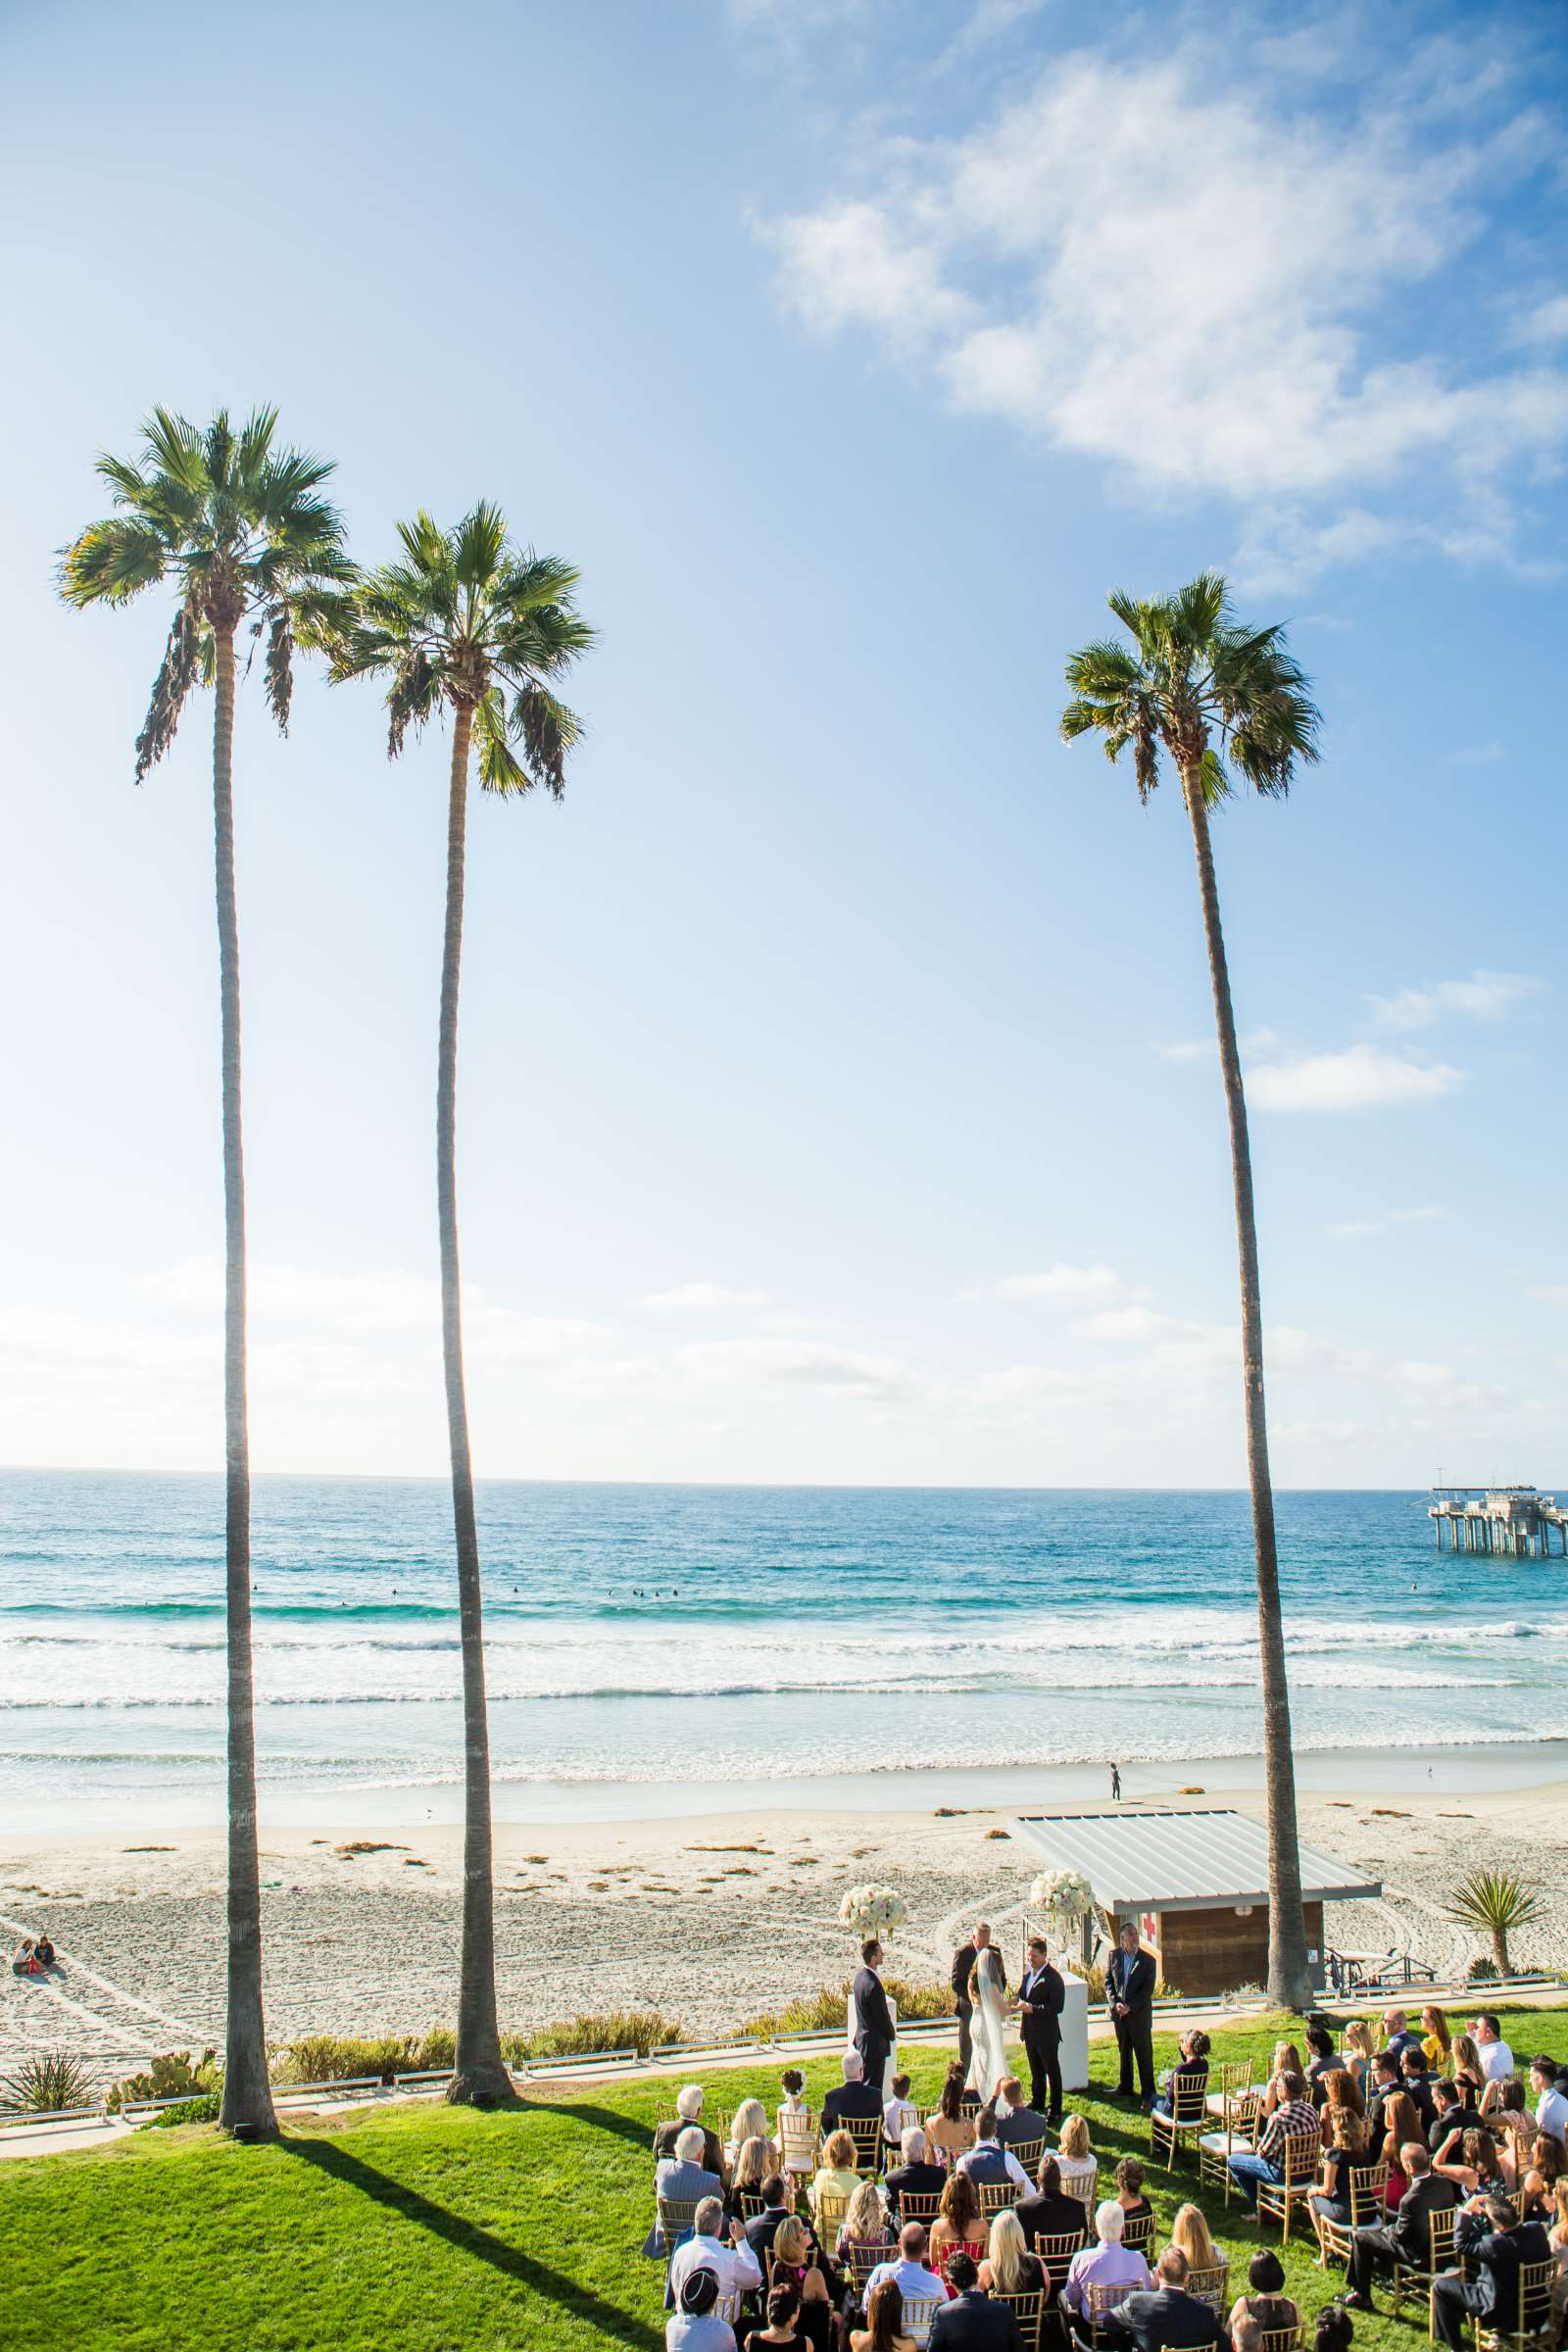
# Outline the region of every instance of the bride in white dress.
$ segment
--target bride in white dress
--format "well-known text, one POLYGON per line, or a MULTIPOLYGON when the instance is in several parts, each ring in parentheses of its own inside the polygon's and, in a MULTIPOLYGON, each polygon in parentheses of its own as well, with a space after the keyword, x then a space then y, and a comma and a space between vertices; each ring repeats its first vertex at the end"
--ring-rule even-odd
POLYGON ((988 1945, 978 1952, 971 1984, 971 2060, 967 2082, 985 2104, 995 2096, 999 2080, 1008 2072, 1004 2047, 1005 2023, 1001 1966, 995 1949, 988 1945))

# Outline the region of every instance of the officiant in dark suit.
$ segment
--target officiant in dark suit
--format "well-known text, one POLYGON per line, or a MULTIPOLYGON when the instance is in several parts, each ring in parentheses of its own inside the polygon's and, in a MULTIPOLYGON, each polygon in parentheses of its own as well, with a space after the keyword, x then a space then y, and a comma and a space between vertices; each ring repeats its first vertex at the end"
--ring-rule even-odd
POLYGON ((877 1971, 883 1956, 880 1944, 873 1936, 862 1944, 862 1966, 854 1979, 853 1993, 857 2015, 855 2045, 862 2060, 864 2081, 882 2095, 885 2068, 895 2040, 894 2025, 885 1992, 877 1971))
POLYGON ((1132 2096, 1135 2062, 1138 2076, 1138 2094, 1146 2112, 1152 2108, 1155 2087, 1152 2051, 1152 2004, 1157 1976, 1153 1957, 1141 1949, 1138 1927, 1128 1921, 1120 1930, 1117 1948, 1106 1967, 1106 2002, 1117 2039, 1120 2065, 1118 2089, 1121 2096, 1132 2096))
POLYGON ((1059 2058, 1065 1988, 1061 1974, 1051 1964, 1046 1940, 1037 1936, 1028 1938, 1027 1963, 1018 1993, 1021 2033, 1031 2076, 1030 2106, 1045 2113, 1052 2126, 1060 2121, 1064 2096, 1059 2058))

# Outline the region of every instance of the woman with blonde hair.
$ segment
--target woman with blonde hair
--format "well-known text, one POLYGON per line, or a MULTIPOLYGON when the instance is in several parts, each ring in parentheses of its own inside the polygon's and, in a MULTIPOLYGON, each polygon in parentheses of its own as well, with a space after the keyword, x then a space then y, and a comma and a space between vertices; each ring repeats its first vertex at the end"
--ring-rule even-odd
POLYGON ((1376 2054, 1376 2044, 1370 2022, 1359 2018, 1348 2021, 1343 2034, 1343 2052, 1347 2059, 1347 2066, 1365 2101, 1373 2060, 1376 2054))
POLYGON ((1178 2208, 1172 2222, 1170 2242, 1186 2257, 1190 2269, 1212 2269, 1220 2266, 1226 2259, 1217 2249, 1202 2211, 1194 2203, 1185 2203, 1178 2208))
POLYGON ((1062 2121, 1058 2136, 1058 2163, 1063 2193, 1079 2198, 1086 2208, 1086 2216, 1095 2199, 1098 2164, 1092 2145, 1087 2120, 1081 2114, 1071 2113, 1062 2121))
POLYGON ((943 2190, 938 2215, 929 2232, 929 2266, 946 2280, 948 2261, 960 2247, 979 2262, 987 2252, 987 2230, 980 2215, 978 2193, 972 2180, 962 2172, 952 2173, 943 2190))
POLYGON ((1446 2070, 1449 2059, 1453 2037, 1445 2010, 1437 2004, 1427 2004, 1421 2011, 1420 2023, 1424 2030, 1422 2047, 1430 2068, 1436 2074, 1446 2070))
POLYGON ((886 2251, 893 2247, 893 2236, 888 2227, 878 2186, 874 2180, 861 2180, 854 2192, 834 2249, 836 2259, 842 2264, 847 2260, 849 2246, 886 2251))
POLYGON ((823 2194, 849 2201, 861 2181, 857 2167, 857 2153, 854 2140, 848 2132, 841 2130, 830 2134, 822 2150, 822 2162, 810 2185, 808 2198, 813 2214, 818 2214, 823 2194))
POLYGON ((1472 2035, 1466 2032, 1452 2036, 1449 2051, 1449 2072, 1456 2082, 1462 2080, 1468 2080, 1478 2097, 1489 2080, 1478 2046, 1472 2035))
POLYGON ((1042 2262, 1028 2248, 1022 2226, 1014 2211, 1004 2208, 992 2220, 987 2257, 980 2265, 978 2283, 981 2289, 1007 2295, 1043 2290, 1048 2282, 1042 2262))
POLYGON ((926 2123, 927 2148, 931 2158, 952 2168, 957 2159, 976 2143, 976 2128, 973 2116, 964 2106, 965 2070, 956 2062, 950 2065, 937 2107, 926 2123))
POLYGON ((786 2280, 795 2285, 800 2293, 799 2328, 819 2351, 828 2344, 832 2333, 833 2307, 819 2250, 812 2242, 804 2221, 791 2214, 780 2223, 773 2238, 769 2267, 770 2284, 786 2280))
POLYGON ((1275 2046, 1263 2108, 1264 2118, 1271 2117, 1279 2106, 1286 2102, 1289 2095, 1283 2088, 1284 2077, 1289 2073, 1304 2079, 1306 2073, 1297 2044, 1281 2039, 1275 2046))
POLYGON ((752 2133, 735 2150, 730 2168, 730 2181, 724 2200, 726 2219, 745 2221, 762 2209, 761 2183, 774 2170, 774 2161, 770 2144, 765 2136, 752 2133))
POLYGON ((758 2136, 770 2143, 772 2137, 766 2111, 761 2100, 749 2098, 738 2104, 730 2127, 725 2156, 726 2173, 731 2169, 742 2148, 749 2139, 758 2136))

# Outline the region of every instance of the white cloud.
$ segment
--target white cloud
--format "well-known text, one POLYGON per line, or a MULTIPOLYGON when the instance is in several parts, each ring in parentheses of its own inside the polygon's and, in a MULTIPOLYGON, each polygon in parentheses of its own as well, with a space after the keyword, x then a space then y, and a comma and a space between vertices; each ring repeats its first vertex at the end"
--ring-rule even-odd
POLYGON ((1511 339, 1520 345, 1549 345, 1568 339, 1568 294, 1560 294, 1539 302, 1517 323, 1511 339))
POLYGON ((765 1305, 767 1293, 758 1289, 733 1289, 709 1281, 693 1281, 664 1291, 647 1295, 632 1302, 640 1309, 681 1312, 704 1312, 725 1307, 752 1307, 765 1305))
MULTIPOLYGON (((1156 1046, 1153 1050, 1159 1059, 1174 1064, 1185 1064, 1217 1059, 1217 1042, 1212 1036, 1156 1046)), ((1262 1058, 1281 1050, 1282 1040, 1271 1028, 1261 1026, 1239 1036, 1238 1047, 1244 1057, 1262 1058)))
MULTIPOLYGON (((1528 1289, 1527 1296, 1534 1300, 1563 1310, 1568 1310, 1568 1283, 1555 1285, 1539 1286, 1528 1289)), ((1568 1359, 1563 1360, 1568 1365, 1568 1359)))
MULTIPOLYGON (((248 1272, 249 1304, 254 1313, 311 1320, 339 1329, 394 1331, 438 1328, 440 1313, 439 1280, 397 1269, 371 1269, 354 1273, 339 1273, 253 1259, 248 1272)), ((220 1311, 223 1303, 222 1262, 215 1256, 194 1256, 141 1278, 138 1287, 148 1296, 169 1304, 208 1312, 220 1311)))
MULTIPOLYGON (((989 1295, 1005 1299, 1075 1298, 1115 1294, 1123 1289, 1122 1279, 1113 1267, 1101 1262, 1081 1265, 1058 1262, 1041 1272, 1004 1276, 993 1285, 989 1295)), ((970 1291, 966 1297, 987 1295, 970 1291)))
POLYGON ((1250 1080, 1250 1098, 1259 1108, 1295 1111, 1346 1111, 1429 1102, 1451 1094, 1463 1083, 1465 1073, 1446 1063, 1423 1064, 1368 1045, 1358 1043, 1341 1051, 1312 1054, 1261 1067, 1250 1080))
POLYGON ((1400 1225, 1441 1220, 1447 1216, 1448 1211, 1441 1205, 1428 1204, 1394 1209, 1373 1217, 1331 1224, 1327 1229, 1330 1237, 1340 1239, 1355 1239, 1375 1237, 1400 1225))
POLYGON ((1426 988, 1408 988, 1390 998, 1373 995, 1368 999, 1375 1019, 1383 1026, 1407 1031, 1435 1024, 1446 1012, 1477 1020, 1497 1020, 1515 1004, 1543 993, 1545 984, 1539 977, 1479 969, 1466 980, 1446 980, 1426 988))
POLYGON ((1481 745, 1457 748, 1443 755, 1441 763, 1446 766, 1463 767, 1482 767, 1500 763, 1507 758, 1506 747, 1495 740, 1481 745))
POLYGON ((908 1401, 924 1394, 927 1384, 903 1364, 888 1356, 854 1351, 826 1344, 759 1337, 729 1341, 689 1343, 676 1349, 672 1360, 679 1370, 698 1380, 767 1387, 816 1389, 885 1402, 908 1401))
POLYGON ((1463 117, 1437 85, 1459 71, 1435 49, 1396 84, 1363 57, 1366 100, 1352 122, 1285 63, 1251 52, 1244 81, 1218 53, 1191 39, 1139 60, 1087 49, 1058 57, 1037 86, 963 137, 891 140, 858 158, 862 190, 772 224, 788 301, 814 330, 867 325, 900 355, 918 354, 955 408, 1014 424, 1057 449, 1102 463, 1136 494, 1226 495, 1263 522, 1250 533, 1250 568, 1281 577, 1396 546, 1415 528, 1467 559, 1507 552, 1515 526, 1499 483, 1511 467, 1522 478, 1568 441, 1568 374, 1546 365, 1481 365, 1450 340, 1391 355, 1373 340, 1390 306, 1478 248, 1491 200, 1551 149, 1544 119, 1503 112, 1495 86, 1463 117), (1398 481, 1430 510, 1421 523, 1367 504, 1398 481))

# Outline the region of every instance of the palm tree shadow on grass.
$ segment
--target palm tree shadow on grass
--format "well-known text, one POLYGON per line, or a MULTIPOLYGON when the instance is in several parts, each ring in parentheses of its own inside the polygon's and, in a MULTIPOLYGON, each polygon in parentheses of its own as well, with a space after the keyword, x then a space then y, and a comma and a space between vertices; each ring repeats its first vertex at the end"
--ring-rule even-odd
POLYGON ((607 2132, 625 2140, 652 2162, 653 2126, 594 2104, 523 2100, 524 2107, 539 2115, 566 2117, 589 2127, 607 2132))
POLYGON ((575 2281, 372 2167, 332 2141, 287 2134, 279 2143, 285 2153, 303 2160, 469 2256, 486 2263, 527 2289, 588 2324, 603 2336, 646 2352, 662 2352, 662 2330, 637 2320, 575 2281))

